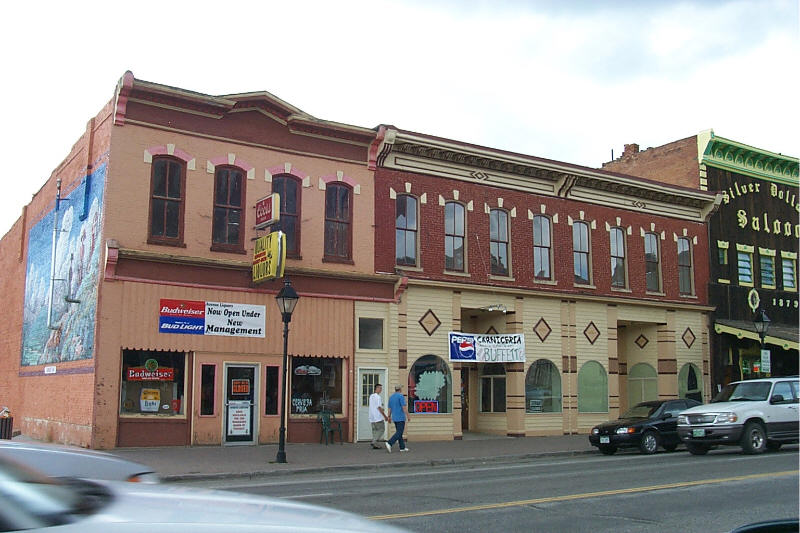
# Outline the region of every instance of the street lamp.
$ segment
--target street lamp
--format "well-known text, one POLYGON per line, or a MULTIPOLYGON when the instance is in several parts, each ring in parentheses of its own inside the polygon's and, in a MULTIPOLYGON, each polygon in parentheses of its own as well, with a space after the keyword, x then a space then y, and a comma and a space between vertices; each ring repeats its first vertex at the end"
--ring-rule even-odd
POLYGON ((287 421, 286 403, 287 370, 288 348, 288 325, 299 297, 293 288, 289 279, 284 279, 284 285, 278 293, 276 297, 277 304, 281 313, 284 327, 283 332, 283 369, 281 395, 280 406, 281 404, 281 424, 279 434, 279 446, 275 462, 278 463, 286 463, 285 442, 286 425, 287 421))
POLYGON ((759 335, 761 347, 763 350, 765 338, 770 326, 771 321, 768 317, 766 313, 762 307, 756 313, 753 321, 756 331, 759 335))

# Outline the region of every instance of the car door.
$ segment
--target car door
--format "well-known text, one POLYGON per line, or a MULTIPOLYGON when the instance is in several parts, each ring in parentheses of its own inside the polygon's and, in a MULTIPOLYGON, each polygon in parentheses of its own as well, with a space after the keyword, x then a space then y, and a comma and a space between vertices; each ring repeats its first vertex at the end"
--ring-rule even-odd
POLYGON ((767 426, 768 437, 778 439, 782 439, 797 438, 799 429, 798 416, 798 380, 783 380, 776 382, 771 393, 769 401, 769 410, 770 414, 767 426))
POLYGON ((686 400, 673 400, 665 403, 661 410, 660 419, 657 426, 661 435, 662 443, 669 445, 679 443, 679 438, 677 434, 677 417, 679 413, 687 408, 686 400))

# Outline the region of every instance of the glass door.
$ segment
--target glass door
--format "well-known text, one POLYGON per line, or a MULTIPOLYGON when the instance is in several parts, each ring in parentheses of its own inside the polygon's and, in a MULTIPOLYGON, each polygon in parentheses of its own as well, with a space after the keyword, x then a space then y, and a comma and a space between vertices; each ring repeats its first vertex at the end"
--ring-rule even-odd
POLYGON ((255 420, 255 404, 258 372, 255 365, 226 365, 225 428, 225 443, 254 443, 257 426, 255 420))

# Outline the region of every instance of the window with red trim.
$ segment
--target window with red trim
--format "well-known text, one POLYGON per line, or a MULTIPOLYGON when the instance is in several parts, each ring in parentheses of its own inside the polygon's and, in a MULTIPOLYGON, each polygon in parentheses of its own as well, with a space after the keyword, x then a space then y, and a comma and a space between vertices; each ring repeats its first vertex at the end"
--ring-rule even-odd
POLYGON ((352 228, 352 189, 344 184, 333 183, 326 186, 326 194, 324 240, 324 254, 326 259, 337 260, 351 260, 352 228))
POLYGON ((282 175, 273 178, 272 187, 273 193, 278 193, 280 196, 280 219, 275 229, 279 229, 286 234, 286 240, 287 256, 299 257, 300 253, 300 215, 301 199, 300 190, 301 192, 300 180, 292 176, 282 175))
POLYGON ((183 241, 186 167, 182 161, 171 157, 163 156, 153 158, 151 169, 151 192, 148 242, 157 244, 182 245, 183 241))
POLYGON ((243 242, 245 230, 245 216, 243 208, 244 203, 246 182, 244 172, 236 167, 221 166, 216 168, 215 179, 214 206, 212 228, 212 250, 243 252, 244 248, 243 242))

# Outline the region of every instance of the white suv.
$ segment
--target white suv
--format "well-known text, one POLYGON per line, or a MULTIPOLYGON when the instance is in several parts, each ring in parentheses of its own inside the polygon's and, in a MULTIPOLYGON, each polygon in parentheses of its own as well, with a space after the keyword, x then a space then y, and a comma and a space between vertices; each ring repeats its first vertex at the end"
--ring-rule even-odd
POLYGON ((800 437, 799 410, 800 387, 797 376, 748 380, 728 384, 710 403, 694 407, 680 413, 678 417, 678 436, 693 455, 705 455, 713 445, 740 445, 745 453, 752 454, 762 453, 765 449, 776 450, 784 443, 798 442, 800 437))

